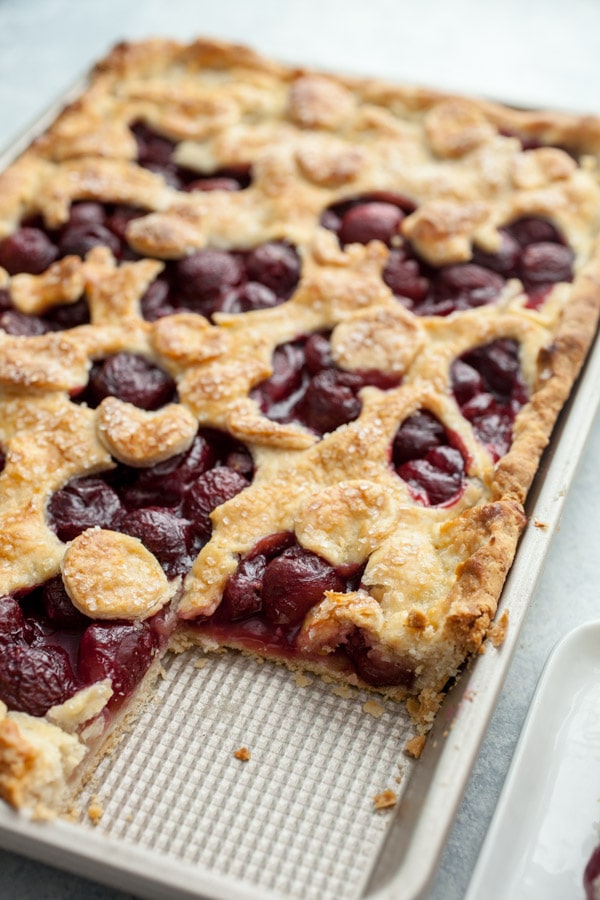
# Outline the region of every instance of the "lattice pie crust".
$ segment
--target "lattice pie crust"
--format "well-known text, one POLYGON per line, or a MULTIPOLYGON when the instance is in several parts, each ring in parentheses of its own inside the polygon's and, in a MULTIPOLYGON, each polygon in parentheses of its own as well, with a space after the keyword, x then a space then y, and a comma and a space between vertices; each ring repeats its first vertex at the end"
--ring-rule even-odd
MULTIPOLYGON (((0 444, 6 459, 0 478, 0 594, 20 600, 58 575, 78 612, 99 622, 145 622, 162 610, 174 643, 235 646, 409 699, 411 712, 429 721, 443 689, 469 655, 481 650, 525 521, 523 505, 544 448, 595 332, 600 296, 598 153, 600 149, 600 119, 527 112, 441 93, 288 68, 264 60, 247 49, 204 40, 185 47, 165 40, 118 46, 96 69, 83 95, 0 178, 0 238, 10 238, 24 222, 57 236, 81 200, 135 208, 123 239, 131 252, 119 259, 100 240, 85 253, 62 253, 40 272, 0 270, 0 282, 15 317, 45 317, 85 300, 90 320, 59 331, 0 331, 0 444), (211 512, 212 532, 186 573, 171 577, 138 538, 112 528, 91 527, 71 540, 60 539, 47 513, 52 496, 76 479, 110 471, 117 464, 143 471, 188 451, 199 426, 228 434, 252 454, 253 482, 211 512), (507 276, 493 298, 437 314, 400 300, 386 273, 395 248, 407 245, 431 277, 445 267, 501 257, 503 228, 531 219, 549 222, 573 254, 570 277, 538 276, 544 289, 533 304, 526 277, 507 276), (253 643, 238 622, 210 625, 227 585, 261 541, 280 535, 351 579, 314 599, 285 646, 253 643), (287 298, 262 308, 202 315, 188 303, 152 319, 143 312, 148 290, 182 259, 206 247, 242 254, 272 242, 296 252, 301 276, 287 298), (275 349, 314 334, 326 335, 336 371, 385 373, 387 384, 369 382, 359 391, 359 416, 323 434, 290 416, 268 417, 255 391, 272 377, 275 349), (508 447, 494 453, 456 397, 454 361, 494 342, 517 348, 519 378, 526 395, 516 410, 508 447), (431 502, 393 464, 394 442, 402 422, 422 414, 437 423, 465 464, 461 484, 450 500, 431 502), (124 352, 149 360, 176 380, 176 400, 150 410, 109 395, 96 406, 81 401, 92 364, 124 352), (245 171, 250 182, 186 189, 139 160, 138 124, 175 145, 169 166, 205 179, 245 171), (391 240, 347 240, 331 225, 361 201, 401 208, 391 240), (366 667, 352 665, 359 650, 366 667)), ((108 715, 113 686, 109 677, 91 682, 41 715, 4 705, 0 733, 0 793, 14 806, 57 809, 124 710, 108 715)), ((7 665, 2 637, 0 668, 7 665)))

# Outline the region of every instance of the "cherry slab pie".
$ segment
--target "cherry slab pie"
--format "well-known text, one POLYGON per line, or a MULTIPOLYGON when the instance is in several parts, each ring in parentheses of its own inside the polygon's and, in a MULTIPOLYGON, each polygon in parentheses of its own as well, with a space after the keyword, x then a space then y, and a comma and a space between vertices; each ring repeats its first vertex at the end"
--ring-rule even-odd
POLYGON ((600 119, 523 111, 481 101, 281 66, 240 47, 204 40, 187 46, 158 40, 118 46, 94 71, 84 92, 0 177, 0 794, 8 803, 40 813, 61 808, 124 718, 151 692, 163 653, 194 644, 209 650, 230 647, 404 699, 424 730, 430 724, 444 690, 470 655, 482 651, 525 520, 524 503, 544 449, 593 339, 600 305, 600 119))

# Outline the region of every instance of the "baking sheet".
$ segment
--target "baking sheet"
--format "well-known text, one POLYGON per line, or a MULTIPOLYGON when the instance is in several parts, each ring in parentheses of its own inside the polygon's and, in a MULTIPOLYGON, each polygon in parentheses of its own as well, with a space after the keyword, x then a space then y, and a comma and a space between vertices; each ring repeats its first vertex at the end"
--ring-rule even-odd
POLYGON ((558 900, 583 896, 583 872, 592 852, 600 841, 600 620, 577 628, 562 640, 551 656, 540 680, 495 813, 470 885, 467 900, 477 900, 484 896, 490 900, 558 900))
MULTIPOLYGON (((168 658, 156 699, 105 762, 84 794, 80 822, 34 823, 0 807, 0 843, 7 848, 147 897, 259 898, 390 898, 410 900, 425 896, 507 670, 518 635, 599 401, 600 351, 597 347, 586 367, 586 374, 556 427, 557 449, 545 455, 528 503, 531 519, 544 526, 527 529, 504 591, 502 605, 510 610, 511 626, 503 646, 475 660, 446 700, 418 765, 402 752, 412 728, 403 708, 352 690, 347 695, 315 678, 306 683, 279 666, 251 661, 234 654, 211 659, 200 669, 185 656, 168 658), (375 812, 373 796, 386 788, 396 791, 399 803, 391 810, 375 812), (100 803, 105 813, 94 828, 85 811, 89 802, 100 803), (246 764, 233 757, 235 748, 248 746, 252 757, 246 764)), ((1 167, 55 117, 55 107, 3 157, 1 167)))

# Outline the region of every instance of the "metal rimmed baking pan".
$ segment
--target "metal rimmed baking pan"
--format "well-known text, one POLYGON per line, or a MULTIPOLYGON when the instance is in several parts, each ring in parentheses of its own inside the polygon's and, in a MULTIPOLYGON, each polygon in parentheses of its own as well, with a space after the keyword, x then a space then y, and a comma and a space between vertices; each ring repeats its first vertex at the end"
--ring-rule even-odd
MULTIPOLYGON (((167 658, 156 694, 115 749, 103 761, 82 795, 79 821, 32 822, 4 807, 0 809, 0 844, 10 849, 150 898, 265 898, 414 900, 425 895, 508 668, 517 638, 599 401, 600 349, 595 347, 570 401, 557 423, 551 448, 544 456, 528 502, 529 516, 545 526, 526 530, 503 593, 502 607, 510 611, 510 627, 501 649, 490 649, 471 663, 442 706, 419 763, 402 752, 412 726, 402 707, 312 678, 299 677, 274 664, 262 664, 233 653, 201 660, 190 653, 167 658), (372 798, 386 788, 397 792, 396 807, 376 812, 372 798), (96 827, 90 823, 87 812, 91 802, 104 811, 96 827), (239 746, 249 747, 251 758, 244 763, 232 755, 239 746)), ((54 118, 59 107, 76 96, 77 87, 0 158, 2 167, 54 118)))

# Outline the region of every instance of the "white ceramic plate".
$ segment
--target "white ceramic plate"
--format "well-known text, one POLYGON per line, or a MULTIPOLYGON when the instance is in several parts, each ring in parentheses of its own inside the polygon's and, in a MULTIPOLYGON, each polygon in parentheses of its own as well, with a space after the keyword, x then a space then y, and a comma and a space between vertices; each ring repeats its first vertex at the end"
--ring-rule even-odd
POLYGON ((600 836, 600 625, 599 621, 580 626, 565 637, 551 654, 537 688, 497 807, 472 879, 466 900, 571 900, 584 897, 582 878, 587 861, 600 836))

